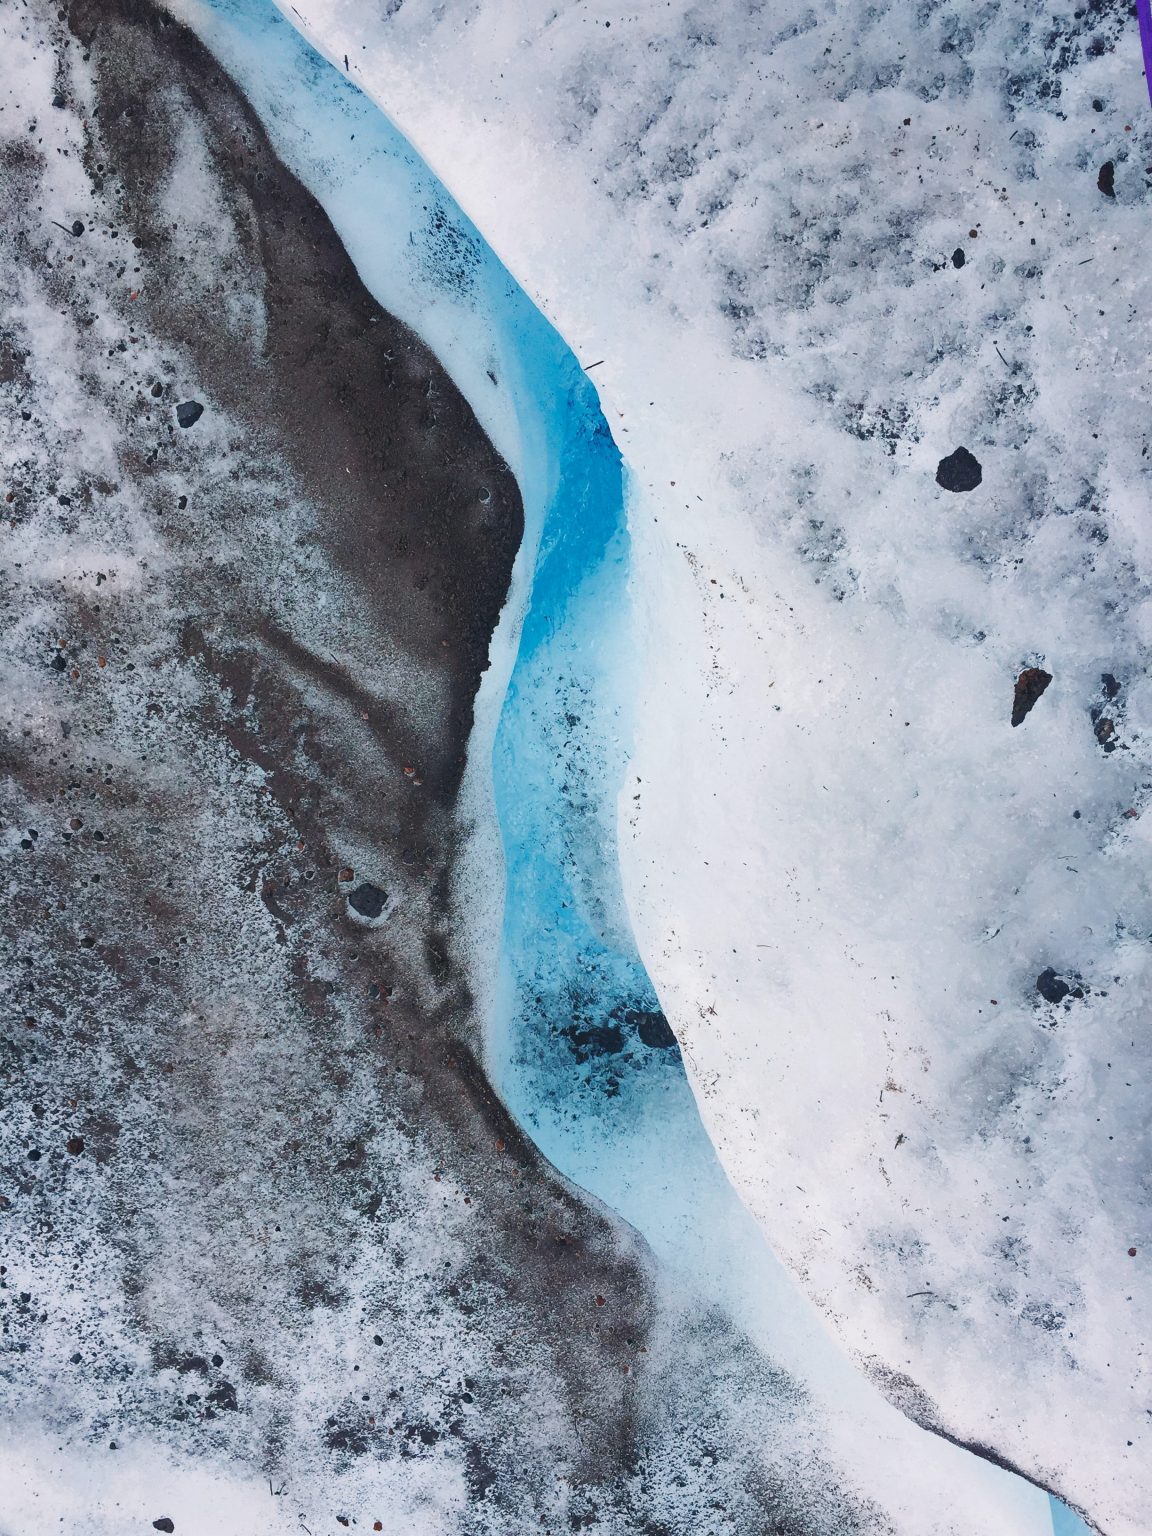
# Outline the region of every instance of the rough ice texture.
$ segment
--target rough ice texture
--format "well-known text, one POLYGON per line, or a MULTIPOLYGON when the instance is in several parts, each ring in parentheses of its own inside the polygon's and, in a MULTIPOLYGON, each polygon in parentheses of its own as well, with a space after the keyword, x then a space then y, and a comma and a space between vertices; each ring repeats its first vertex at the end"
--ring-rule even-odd
POLYGON ((482 1029, 466 981, 468 918, 451 900, 463 835, 456 799, 475 695, 522 528, 517 488, 435 358, 365 292, 319 206, 278 162, 244 101, 193 37, 142 0, 9 8, 0 19, 0 258, 4 608, 4 1123, 0 1182, 4 1527, 19 1536, 59 1525, 108 1536, 170 1520, 184 1536, 373 1525, 431 1536, 569 1528, 682 1536, 768 1530, 827 1536, 889 1528, 824 1461, 802 1389, 750 1347, 724 1316, 665 1289, 635 1233, 557 1177, 496 1102, 480 1062, 482 1029))
POLYGON ((1152 308, 1146 247, 1152 136, 1134 14, 1122 3, 1034 13, 999 3, 665 6, 622 12, 608 5, 299 0, 295 11, 400 122, 587 363, 636 480, 632 520, 640 689, 635 775, 623 811, 625 870, 643 955, 682 1046, 706 1121, 729 1171, 784 1259, 861 1362, 910 1415, 1059 1489, 1109 1532, 1142 1532, 1152 1500, 1149 1376, 1148 1030, 1152 705, 1146 317, 1152 308), (962 447, 981 465, 981 483, 959 493, 938 483, 937 468, 962 447), (1036 695, 1013 727, 1020 686, 1036 695), (1042 694, 1020 679, 1051 674, 1042 694))

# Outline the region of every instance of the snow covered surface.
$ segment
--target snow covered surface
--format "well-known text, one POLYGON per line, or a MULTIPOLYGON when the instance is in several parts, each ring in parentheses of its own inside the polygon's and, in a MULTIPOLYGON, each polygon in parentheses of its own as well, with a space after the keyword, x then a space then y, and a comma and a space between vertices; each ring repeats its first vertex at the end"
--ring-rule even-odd
POLYGON ((1109 1531, 1140 1531, 1149 1509, 1147 1059, 1149 683, 1146 322, 1149 119, 1134 17, 1122 6, 1032 16, 1003 5, 772 7, 437 5, 300 0, 295 13, 397 120, 588 365, 630 469, 638 713, 631 783, 621 800, 622 857, 641 953, 680 1041, 702 1112, 726 1167, 780 1255, 861 1362, 908 1412, 1058 1488, 1109 1531), (936 464, 963 444, 983 465, 982 485, 963 495, 936 486, 936 464), (1020 727, 1009 725, 1015 678, 1036 665, 1054 680, 1020 727))
MULTIPOLYGON (((526 720, 505 726, 497 780, 515 813, 519 776, 548 775, 558 733, 527 717, 553 706, 553 682, 576 664, 610 695, 581 704, 600 723, 584 735, 568 730, 596 758, 596 742, 612 729, 611 683, 618 671, 619 537, 620 484, 613 451, 595 421, 595 398, 563 348, 494 269, 475 231, 465 227, 391 130, 357 99, 321 74, 287 26, 271 27, 265 8, 220 2, 179 9, 242 84, 288 164, 318 193, 374 294, 393 312, 434 336, 442 358, 478 400, 478 411, 523 478, 529 532, 525 563, 544 534, 520 654, 530 660, 518 688, 526 720), (545 500, 556 494, 557 468, 548 455, 562 451, 568 476, 584 474, 580 458, 591 451, 607 457, 586 506, 559 499, 555 523, 542 522, 545 500), (466 281, 445 285, 442 262, 426 270, 419 245, 407 232, 430 225, 442 231, 446 250, 467 252, 466 281), (569 449, 561 449, 569 413, 593 413, 569 449), (582 513, 582 530, 574 540, 565 526, 570 511, 582 513), (552 399, 574 403, 554 412, 552 399), (560 438, 545 452, 540 439, 560 438)), ((731 1388, 760 1455, 803 1496, 813 1460, 851 1500, 865 1500, 875 1519, 900 1531, 1048 1533, 1048 1501, 1035 1490, 911 1426, 831 1347, 720 1177, 675 1067, 647 1063, 611 1115, 599 1115, 594 1101, 568 1138, 530 1109, 543 1096, 538 1082, 506 1071, 500 1086, 559 1167, 631 1217, 687 1290, 670 1298, 686 1320, 717 1303, 767 1357, 745 1364, 731 1388), (771 1374, 783 1369, 807 1401, 802 1411, 790 1400, 784 1417, 772 1405, 771 1374), (763 1274, 760 1296, 743 1280, 763 1274)), ((582 890, 603 907, 600 929, 612 930, 615 880, 610 856, 582 871, 582 890)), ((513 886, 511 903, 525 929, 537 928, 556 903, 530 874, 527 889, 513 886)), ((641 969, 624 1004, 652 1008, 641 969)), ((542 965, 563 966, 563 945, 540 944, 542 965)), ((482 772, 488 758, 484 715, 473 751, 482 772)), ((615 942, 625 971, 631 964, 626 920, 615 942)), ((595 853, 595 839, 577 839, 576 859, 595 853)), ((516 635, 519 605, 515 597, 504 619, 516 635)), ((598 773, 593 768, 589 797, 595 821, 598 773)), ((437 1520, 446 1521, 451 1499, 445 1494, 437 1520)), ((718 1397, 708 1411, 733 1411, 718 1397)), ((612 762, 619 752, 609 743, 601 752, 612 762)), ((506 679, 508 658, 492 671, 506 679)))
MULTIPOLYGON (((992 9, 967 29, 946 10, 839 17, 568 9, 303 4, 295 14, 396 118, 588 364, 628 467, 589 549, 565 552, 563 519, 548 538, 556 438, 599 432, 596 398, 471 228, 390 128, 304 54, 257 0, 181 0, 177 9, 239 76, 287 163, 317 192, 374 295, 428 340, 521 480, 529 530, 482 692, 470 766, 472 979, 492 1014, 491 1067, 504 1096, 556 1164, 649 1236, 660 1268, 636 1402, 663 1404, 644 1479, 596 1529, 633 1529, 627 1508, 678 1532, 738 1514, 781 1481, 805 1501, 806 1529, 1047 1536, 1054 1522, 1036 1489, 913 1427, 880 1398, 1062 1490, 1110 1532, 1140 1530, 1149 1490, 1142 1480, 1141 1281, 1146 1260, 1138 1000, 1149 928, 1141 846, 1143 697, 1140 356, 1124 293, 1140 219, 1135 133, 1111 146, 1117 198, 1107 201, 1087 137, 1142 124, 1111 42, 1135 37, 1123 17, 1069 25, 1052 68, 1029 67, 1035 42, 992 9), (504 951, 531 962, 497 986, 486 964, 499 923, 488 755, 510 675, 494 784, 513 875, 525 880, 504 951), (532 1037, 510 998, 564 987, 593 954, 586 997, 569 996, 583 1070, 564 1073, 568 1044, 532 1037), (697 1103, 730 1174, 775 1250, 865 1370, 850 1367, 727 1186, 696 1119, 697 1103), (935 488, 935 463, 961 442, 983 463, 982 487, 962 498, 935 488), (630 911, 621 907, 601 795, 631 756, 618 824, 630 911), (1016 674, 1036 664, 1055 678, 1018 731, 1007 724, 1016 674), (574 895, 580 918, 541 939, 524 919, 574 895), (697 1102, 687 1094, 644 970, 676 1029, 697 1102), (547 796, 584 838, 550 846, 547 796)), ((140 1413, 128 1446, 83 1456, 22 1426, 0 1471, 20 1492, 2 1513, 16 1532, 68 1520, 110 1536, 149 1518, 160 1488, 186 1513, 176 1528, 220 1532, 322 1519, 334 1496, 422 1531, 521 1529, 525 1514, 482 1508, 450 1440, 407 1460, 310 1444, 383 1296, 411 1350, 386 1366, 437 1423, 440 1378, 512 1348, 531 1461, 565 1466, 576 1439, 523 1313, 481 1314, 463 1352, 457 1290, 387 1289, 370 1239, 355 1239, 360 1288, 300 1320, 270 1297, 253 1315, 278 1377, 247 1388, 292 1458, 292 1500, 260 1483, 261 1451, 214 1427, 218 1459, 183 1460, 141 1429, 156 1398, 135 1329, 158 1310, 190 1334, 202 1301, 156 1280, 127 1302, 93 1228, 83 1306, 117 1342, 118 1413, 140 1413)), ((89 346, 31 277, 16 297, 40 369, 35 402, 63 460, 123 464, 122 421, 74 392, 89 346)), ((418 1260, 467 1272, 473 1232, 446 1211, 467 1182, 391 1132, 373 1151, 394 1184, 393 1237, 418 1260)), ((188 595, 158 523, 127 497, 92 560, 164 620, 188 595)), ((241 257, 209 145, 188 129, 170 213, 229 270, 241 257)), ((308 604, 342 594, 317 556, 292 552, 277 568, 275 608, 296 635, 326 623, 308 604)), ((77 544, 20 532, 25 585, 73 579, 77 544)), ((259 354, 266 311, 207 282, 204 313, 259 354)), ((83 195, 68 118, 47 118, 49 182, 61 206, 83 195)), ((21 90, 51 97, 50 61, 14 28, 7 63, 21 90)), ((226 408, 211 402, 200 443, 249 489, 226 408)), ((42 1340, 20 1302, 40 1379, 63 1390, 65 1333, 42 1340)), ((383 1091, 361 1049, 337 1115, 355 1117, 383 1091)), ((336 1199, 306 1213, 290 1243, 345 1240, 336 1199)), ((436 678, 389 654, 384 672, 415 709, 436 678)), ((107 389, 127 388, 151 352, 117 363, 113 323, 107 389)), ((556 1488, 540 1496, 550 1518, 588 1518, 556 1488)), ((205 1101, 245 1112, 243 1093, 217 1077, 205 1101)), ((281 1285, 280 1241, 248 1256, 281 1285)), ((192 707, 194 682, 168 665, 166 686, 192 707)), ((50 1292, 62 1317, 78 1306, 73 1280, 50 1292)), ((235 795, 226 764, 211 764, 211 793, 235 795)), ((151 1110, 128 1129, 134 1147, 151 1146, 151 1110)), ((206 1261, 160 1222, 166 1251, 206 1261)), ((286 536, 277 516, 259 529, 261 549, 286 536)), ((258 1181, 228 1193, 251 1216, 258 1181)), ((240 836, 256 778, 234 806, 240 836)), ((276 967, 257 945, 256 981, 276 967)))

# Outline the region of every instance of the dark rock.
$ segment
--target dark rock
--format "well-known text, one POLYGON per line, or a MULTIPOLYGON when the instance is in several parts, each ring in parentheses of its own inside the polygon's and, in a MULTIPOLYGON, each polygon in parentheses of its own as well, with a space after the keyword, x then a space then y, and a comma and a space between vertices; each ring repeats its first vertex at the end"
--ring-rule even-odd
POLYGON ((1069 995, 1071 989, 1068 983, 1058 976, 1053 968, 1047 968, 1036 978, 1036 989, 1046 1001, 1055 1004, 1060 1002, 1069 995))
POLYGON ((970 451, 961 446, 939 462, 936 474, 937 484, 949 491, 958 493, 971 491, 982 483, 982 467, 970 451))
POLYGON ((1097 112, 1103 112, 1104 108, 1103 100, 1098 99, 1093 99, 1092 104, 1093 109, 1097 112))
POLYGON ((616 1054, 623 1050, 625 1041, 623 1032, 617 1024, 588 1025, 568 1032, 573 1043, 578 1049, 578 1053, 583 1053, 581 1059, 587 1056, 606 1054, 616 1054))
POLYGON ((965 254, 962 248, 957 248, 953 253, 951 259, 953 266, 958 269, 963 267, 965 263, 965 254))
POLYGON ((153 1521, 152 1523, 155 1530, 167 1533, 172 1533, 175 1529, 174 1523, 170 1517, 162 1517, 153 1521))
POLYGON ((78 237, 85 233, 85 227, 81 220, 75 220, 71 227, 71 231, 74 236, 78 237))
POLYGON ((369 920, 378 918, 384 910, 388 900, 386 892, 377 886, 368 882, 362 882, 347 896, 348 904, 359 915, 369 920))
POLYGON ((1109 198, 1115 198, 1114 184, 1115 166, 1113 161, 1107 161, 1100 167, 1097 184, 1100 191, 1109 198))
POLYGON ((626 1021, 635 1027, 642 1043, 650 1048, 657 1049, 670 1049, 677 1045, 676 1038, 664 1014, 660 1010, 652 1011, 633 1010, 626 1014, 626 1021))
POLYGON ((186 401, 178 404, 176 408, 177 421, 179 426, 184 429, 192 427, 201 417, 204 409, 201 403, 194 401, 186 401))
POLYGON ((1020 725, 1052 681, 1052 675, 1038 666, 1022 670, 1015 683, 1011 722, 1013 728, 1020 725))
POLYGON ((161 383, 157 382, 151 386, 151 393, 154 398, 159 398, 163 392, 163 387, 161 383))
POLYGON ((1116 697, 1120 691, 1121 685, 1115 676, 1110 673, 1102 673, 1101 680, 1102 689, 1106 698, 1110 700, 1116 697))
POLYGON ((59 109, 65 107, 66 103, 66 99, 62 93, 56 92, 52 99, 52 106, 59 109))
POLYGON ((78 1136, 74 1136, 69 1138, 66 1144, 66 1149, 69 1154, 75 1156, 80 1155, 85 1150, 85 1143, 82 1137, 78 1136))

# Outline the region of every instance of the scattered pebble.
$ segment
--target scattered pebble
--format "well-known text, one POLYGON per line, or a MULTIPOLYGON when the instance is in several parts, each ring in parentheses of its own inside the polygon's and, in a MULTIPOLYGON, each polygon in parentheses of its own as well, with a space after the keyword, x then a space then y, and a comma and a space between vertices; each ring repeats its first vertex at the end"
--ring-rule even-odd
POLYGON ((1016 679, 1011 716, 1011 725, 1015 727, 1019 726, 1046 690, 1052 680, 1052 674, 1039 667, 1031 667, 1023 670, 1016 679))
POLYGON ((969 492, 979 486, 982 481, 982 467, 973 454, 966 448, 962 446, 939 462, 936 473, 936 482, 943 488, 954 493, 969 492))
POLYGON ((176 408, 177 421, 179 426, 184 429, 192 427, 202 416, 204 408, 202 404, 196 401, 186 401, 178 404, 176 408))
POLYGON ((382 914, 387 903, 387 893, 377 886, 369 882, 362 882, 348 896, 348 904, 358 914, 368 919, 376 919, 382 914))

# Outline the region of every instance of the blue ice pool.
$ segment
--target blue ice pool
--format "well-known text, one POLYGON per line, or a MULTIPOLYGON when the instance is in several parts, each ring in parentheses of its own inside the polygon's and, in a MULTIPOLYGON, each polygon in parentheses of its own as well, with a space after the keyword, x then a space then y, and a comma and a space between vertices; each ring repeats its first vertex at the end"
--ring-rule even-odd
POLYGON ((490 801, 498 820, 506 885, 488 1043, 488 1068, 506 1104, 555 1166, 638 1228, 653 1248, 670 1291, 720 1304, 765 1352, 804 1382, 846 1447, 856 1434, 864 1461, 875 1457, 871 1436, 900 1469, 910 1447, 955 1494, 956 1506, 995 1510, 998 1530, 1016 1536, 1071 1536, 1088 1528, 1035 1488, 907 1425, 850 1364, 776 1260, 723 1173, 705 1132, 678 1052, 633 939, 618 872, 615 821, 629 753, 630 621, 627 475, 588 374, 419 156, 378 107, 306 41, 269 0, 186 0, 182 12, 245 91, 281 157, 321 202, 372 294, 431 345, 518 478, 525 505, 525 538, 479 706, 475 752, 491 753, 490 801))

